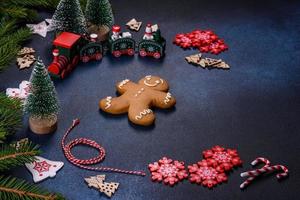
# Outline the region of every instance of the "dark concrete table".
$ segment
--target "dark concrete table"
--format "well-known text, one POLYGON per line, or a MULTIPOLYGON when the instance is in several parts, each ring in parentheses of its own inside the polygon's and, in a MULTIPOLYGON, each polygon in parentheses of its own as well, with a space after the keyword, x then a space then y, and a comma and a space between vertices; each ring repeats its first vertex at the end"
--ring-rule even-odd
MULTIPOLYGON (((39 185, 60 193, 73 200, 93 200, 106 198, 95 190, 89 189, 82 178, 102 173, 78 169, 66 160, 61 150, 60 143, 63 134, 73 119, 77 117, 81 119, 81 123, 68 138, 86 137, 95 140, 104 146, 107 152, 106 160, 100 165, 147 171, 147 177, 130 176, 121 174, 107 173, 107 180, 120 182, 120 188, 114 196, 114 199, 223 199, 298 199, 300 180, 299 135, 300 125, 299 121, 300 101, 300 39, 300 2, 295 0, 283 1, 195 1, 136 1, 112 1, 117 23, 123 25, 133 17, 144 22, 139 33, 133 33, 135 38, 141 38, 146 22, 158 23, 167 41, 167 54, 164 60, 141 59, 137 55, 133 58, 125 58, 115 59, 108 56, 99 63, 80 64, 70 77, 63 81, 55 82, 61 105, 61 111, 59 117, 59 127, 55 134, 50 136, 37 137, 28 130, 26 119, 22 130, 17 134, 17 138, 28 137, 42 145, 43 155, 47 158, 65 162, 64 168, 57 174, 56 178, 45 181, 39 185), (126 116, 110 117, 98 111, 98 100, 106 96, 115 94, 114 84, 125 78, 136 80, 149 74, 162 76, 169 81, 172 94, 176 96, 178 102, 175 109, 168 111, 155 110, 157 118, 155 126, 147 128, 137 127, 130 124, 126 116), (245 166, 230 173, 228 182, 210 190, 184 181, 172 188, 164 185, 151 182, 147 168, 148 163, 153 162, 165 155, 175 159, 182 160, 189 164, 199 161, 202 157, 201 152, 217 144, 238 149, 245 166), (188 32, 196 28, 213 29, 220 37, 224 38, 230 49, 219 56, 231 65, 231 70, 206 70, 187 64, 183 57, 196 53, 196 50, 184 51, 171 43, 175 33, 188 32), (289 179, 279 183, 274 176, 259 180, 244 191, 240 191, 239 185, 244 179, 240 178, 240 173, 251 168, 250 161, 259 156, 267 157, 275 164, 286 164, 291 171, 289 179)), ((20 81, 29 78, 32 69, 20 71, 14 66, 0 74, 1 90, 17 86, 20 81)), ((35 35, 28 44, 36 49, 39 56, 47 65, 52 61, 51 42, 53 35, 49 34, 46 39, 35 35)), ((85 147, 77 147, 73 152, 81 158, 86 158, 97 153, 85 147)), ((15 174, 31 181, 31 176, 25 168, 15 169, 15 174)), ((43 12, 41 19, 51 15, 43 12)))

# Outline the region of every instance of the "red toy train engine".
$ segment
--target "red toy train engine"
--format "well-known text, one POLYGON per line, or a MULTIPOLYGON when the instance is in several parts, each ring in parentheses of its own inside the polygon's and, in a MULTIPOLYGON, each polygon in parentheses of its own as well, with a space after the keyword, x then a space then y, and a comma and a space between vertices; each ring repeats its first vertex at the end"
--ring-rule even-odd
POLYGON ((97 35, 92 33, 89 38, 72 33, 67 32, 63 32, 52 42, 55 47, 53 51, 53 55, 54 57, 53 62, 49 65, 48 70, 51 76, 64 79, 67 75, 73 71, 80 60, 83 62, 87 62, 91 60, 101 60, 103 55, 103 51, 102 44, 96 41, 97 35))

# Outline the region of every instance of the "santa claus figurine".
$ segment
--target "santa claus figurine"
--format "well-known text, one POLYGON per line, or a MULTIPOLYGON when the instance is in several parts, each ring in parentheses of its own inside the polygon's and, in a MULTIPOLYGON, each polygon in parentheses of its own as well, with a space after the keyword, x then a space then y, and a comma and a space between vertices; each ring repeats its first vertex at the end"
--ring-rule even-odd
POLYGON ((121 27, 117 25, 114 25, 112 28, 112 33, 111 38, 113 41, 118 39, 122 36, 120 36, 121 27))
POLYGON ((143 37, 144 40, 153 40, 153 35, 152 28, 151 24, 147 24, 145 31, 145 33, 143 37))

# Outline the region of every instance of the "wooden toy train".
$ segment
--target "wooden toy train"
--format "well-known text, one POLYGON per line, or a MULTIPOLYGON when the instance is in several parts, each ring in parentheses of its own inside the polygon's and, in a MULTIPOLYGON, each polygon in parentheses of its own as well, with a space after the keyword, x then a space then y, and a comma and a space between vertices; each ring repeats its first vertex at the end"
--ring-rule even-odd
POLYGON ((88 37, 84 35, 80 35, 67 32, 63 32, 57 36, 53 43, 54 47, 53 54, 53 61, 48 67, 49 72, 52 77, 64 79, 67 75, 71 73, 75 68, 79 61, 86 63, 92 60, 101 60, 106 50, 115 57, 119 57, 123 55, 133 56, 137 51, 141 57, 149 56, 158 59, 164 56, 166 41, 161 35, 159 29, 153 31, 150 25, 148 23, 143 39, 136 46, 136 43, 129 32, 120 33, 120 26, 113 26, 108 42, 101 42, 97 41, 97 34, 92 34, 88 37))

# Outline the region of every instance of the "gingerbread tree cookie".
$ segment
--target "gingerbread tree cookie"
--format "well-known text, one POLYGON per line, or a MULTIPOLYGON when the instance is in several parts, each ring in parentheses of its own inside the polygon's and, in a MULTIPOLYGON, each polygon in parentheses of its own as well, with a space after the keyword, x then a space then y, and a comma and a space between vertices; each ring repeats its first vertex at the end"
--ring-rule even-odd
POLYGON ((122 114, 128 112, 128 116, 130 121, 136 124, 146 126, 150 125, 155 121, 155 116, 153 112, 150 108, 155 107, 163 109, 169 108, 175 105, 176 101, 174 97, 168 91, 169 87, 167 81, 159 77, 155 76, 148 75, 140 80, 137 84, 127 79, 123 80, 116 85, 116 89, 121 96, 112 98, 114 97, 109 96, 101 100, 99 104, 100 109, 106 112, 113 114, 122 114))

